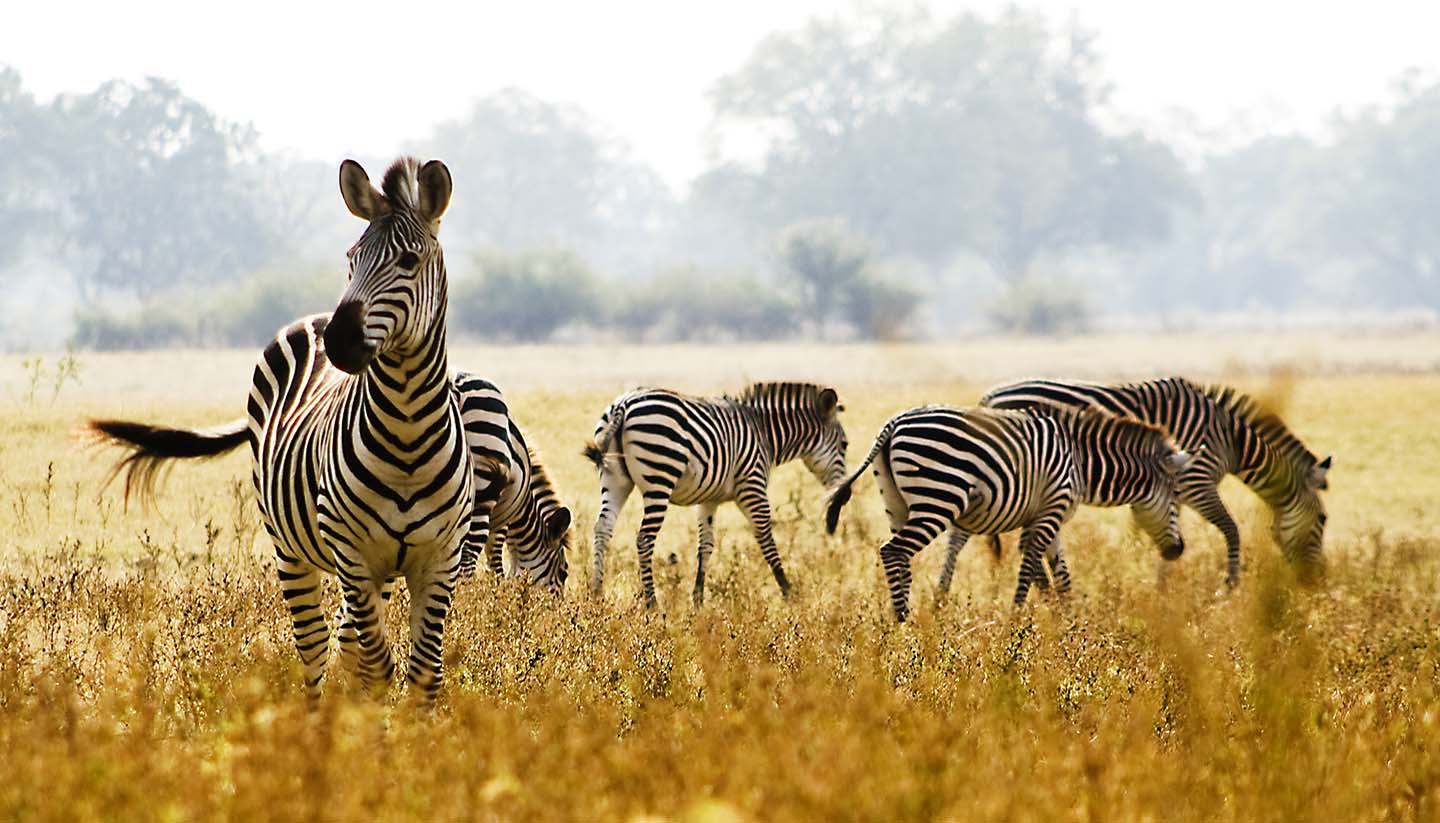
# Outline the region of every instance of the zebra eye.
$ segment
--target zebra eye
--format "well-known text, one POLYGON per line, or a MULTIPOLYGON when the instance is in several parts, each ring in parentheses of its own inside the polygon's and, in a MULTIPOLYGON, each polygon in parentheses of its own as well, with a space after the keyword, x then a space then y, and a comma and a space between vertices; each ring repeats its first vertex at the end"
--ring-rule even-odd
POLYGON ((419 263, 419 257, 414 252, 406 251, 399 258, 397 262, 398 266, 405 269, 410 270, 414 269, 419 263))

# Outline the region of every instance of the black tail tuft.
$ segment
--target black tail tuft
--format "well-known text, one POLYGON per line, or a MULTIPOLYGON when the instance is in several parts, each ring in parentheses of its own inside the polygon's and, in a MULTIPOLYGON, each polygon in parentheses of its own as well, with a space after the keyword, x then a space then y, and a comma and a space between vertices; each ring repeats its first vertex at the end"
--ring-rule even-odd
POLYGON ((107 481, 107 485, 121 470, 125 470, 125 500, 127 504, 133 490, 145 500, 152 496, 161 471, 169 460, 175 459, 215 457, 230 451, 249 441, 248 422, 243 418, 213 430, 178 429, 120 420, 89 420, 84 428, 98 442, 129 448, 129 453, 118 462, 107 481))
POLYGON ((848 481, 839 485, 831 495, 826 512, 826 526, 827 534, 834 534, 837 528, 841 510, 852 497, 852 487, 848 481))
POLYGON ((583 448, 581 454, 598 468, 603 468, 604 462, 604 452, 595 443, 590 443, 583 448))

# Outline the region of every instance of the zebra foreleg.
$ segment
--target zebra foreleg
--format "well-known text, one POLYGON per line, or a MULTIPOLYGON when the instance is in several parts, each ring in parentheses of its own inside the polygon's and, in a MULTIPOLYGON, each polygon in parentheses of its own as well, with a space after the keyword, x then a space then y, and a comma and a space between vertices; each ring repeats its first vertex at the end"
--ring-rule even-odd
POLYGON ((1226 573, 1226 585, 1232 587, 1239 583, 1240 561, 1240 535, 1237 525, 1221 500, 1216 486, 1209 485, 1196 489, 1191 489, 1183 501, 1193 508, 1207 521, 1216 527, 1222 534, 1226 543, 1227 554, 1226 573))
POLYGON ((1042 518, 1026 526, 1022 532, 1020 543, 1022 557, 1019 580, 1013 603, 1018 607, 1025 602, 1029 589, 1033 584, 1040 588, 1048 588, 1049 582, 1043 565, 1045 556, 1050 549, 1051 544, 1056 540, 1060 523, 1058 518, 1042 518))
POLYGON ((1057 534, 1045 556, 1054 584, 1056 593, 1061 595, 1068 594, 1071 588, 1071 579, 1067 564, 1064 559, 1059 536, 1057 534))
POLYGON ((927 518, 910 520, 880 548, 880 558, 885 574, 893 611, 897 622, 905 622, 908 616, 908 606, 912 575, 911 562, 913 557, 944 530, 945 521, 927 518))
POLYGON ((386 638, 384 625, 386 600, 383 589, 385 585, 377 585, 373 579, 351 576, 342 576, 342 590, 346 611, 356 635, 361 680, 366 690, 376 697, 381 696, 393 677, 395 665, 391 649, 386 638))
POLYGON ((938 585, 937 597, 943 598, 949 594, 952 584, 953 575, 958 556, 968 542, 970 535, 966 530, 956 526, 951 526, 947 547, 947 551, 938 585))
POLYGON ((589 591, 596 597, 601 593, 603 586, 605 556, 609 543, 612 538, 619 514, 635 485, 624 472, 624 466, 618 466, 618 474, 610 470, 611 460, 619 459, 607 457, 606 465, 601 471, 601 503, 594 530, 592 572, 589 591))
POLYGON ((482 510, 478 501, 462 548, 462 554, 459 574, 462 580, 472 579, 478 564, 480 554, 486 551, 490 538, 490 507, 487 503, 482 510))
POLYGON ((750 521, 754 535, 770 568, 783 596, 789 596, 790 585, 783 567, 778 549, 773 537, 771 521, 771 510, 765 487, 740 489, 736 499, 737 504, 750 521))
POLYGON ((443 683, 443 632, 454 588, 456 568, 447 564, 444 568, 434 569, 406 578, 411 594, 410 628, 411 636, 411 648, 407 664, 406 677, 417 698, 427 705, 433 703, 443 683))
POLYGON ((697 509, 697 525, 698 537, 696 578, 692 599, 693 604, 698 607, 704 602, 704 584, 708 563, 715 544, 713 521, 717 508, 717 504, 701 504, 697 509))
POLYGON ((321 602, 321 577, 318 569, 302 560, 291 558, 282 550, 276 547, 277 567, 283 598, 291 616, 295 644, 304 669, 305 692, 312 702, 318 700, 329 649, 330 631, 321 602))
MULTIPOLYGON (((350 617, 346 601, 343 597, 337 611, 337 630, 339 646, 339 657, 343 669, 352 677, 360 677, 359 640, 354 621, 350 617)), ((381 590, 381 599, 387 607, 394 591, 394 577, 386 580, 381 590)))

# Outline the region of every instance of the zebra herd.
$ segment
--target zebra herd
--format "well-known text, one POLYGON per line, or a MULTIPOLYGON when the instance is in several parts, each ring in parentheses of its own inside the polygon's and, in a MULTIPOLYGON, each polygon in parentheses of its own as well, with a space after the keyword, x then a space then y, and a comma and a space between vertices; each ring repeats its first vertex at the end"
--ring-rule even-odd
MULTIPOLYGON (((310 697, 318 697, 331 643, 331 625, 322 607, 322 574, 337 578, 342 596, 335 622, 340 662, 375 693, 388 688, 396 667, 383 622, 395 580, 404 577, 411 599, 407 681, 424 702, 433 700, 442 683, 443 631, 454 590, 480 564, 560 593, 567 581, 571 514, 494 384, 449 366, 446 337, 447 279, 438 231, 453 185, 444 163, 401 158, 388 169, 378 190, 357 162, 340 165, 341 197, 366 228, 349 252, 349 281, 333 313, 304 317, 282 329, 257 358, 245 417, 211 430, 187 430, 116 420, 90 420, 92 432, 129 450, 115 467, 125 471, 125 492, 150 495, 166 460, 216 456, 248 443, 262 522, 275 550, 280 583, 310 697)), ((1118 385, 1036 380, 996 388, 975 408, 920 407, 888 420, 858 470, 846 475, 843 406, 835 389, 808 383, 754 383, 736 397, 701 398, 653 388, 622 394, 603 412, 584 454, 596 465, 602 491, 593 542, 592 593, 601 592, 606 552, 622 505, 637 487, 645 510, 636 540, 643 598, 654 607, 653 545, 669 504, 697 506, 699 540, 693 602, 701 604, 717 506, 733 500, 744 514, 783 594, 790 586, 771 530, 770 469, 798 458, 831 493, 825 523, 832 534, 857 478, 872 465, 893 530, 880 552, 896 620, 907 619, 912 557, 948 528, 952 531, 939 588, 949 590, 956 556, 970 536, 1020 529, 1022 559, 1015 603, 1023 603, 1030 587, 1070 587, 1058 530, 1079 505, 1129 505, 1166 560, 1182 554, 1178 504, 1189 505, 1222 531, 1227 545, 1227 583, 1239 580, 1239 533, 1215 490, 1221 477, 1234 473, 1275 510, 1275 538, 1289 558, 1317 568, 1326 516, 1321 499, 1331 459, 1317 460, 1279 419, 1239 392, 1174 378, 1118 385)))

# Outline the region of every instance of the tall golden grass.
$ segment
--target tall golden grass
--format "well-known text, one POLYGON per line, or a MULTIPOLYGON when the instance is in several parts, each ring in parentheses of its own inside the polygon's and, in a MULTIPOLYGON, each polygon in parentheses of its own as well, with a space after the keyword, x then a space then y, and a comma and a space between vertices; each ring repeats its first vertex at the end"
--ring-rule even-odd
MULTIPOLYGON (((570 379, 562 352, 487 350, 461 361, 470 369, 527 375, 507 396, 578 518, 570 587, 563 601, 484 578, 461 591, 446 630, 447 686, 434 713, 414 708, 398 686, 380 703, 335 677, 317 711, 308 710, 270 556, 258 527, 244 454, 175 469, 153 510, 123 510, 117 488, 99 494, 112 454, 80 448, 70 435, 81 417, 102 412, 201 426, 242 412, 245 368, 232 391, 173 377, 205 362, 203 353, 82 359, 82 385, 31 400, 11 392, 0 427, 0 512, 0 819, 106 819, 903 820, 1429 820, 1440 816, 1440 526, 1440 439, 1432 435, 1440 378, 1429 374, 1333 374, 1351 369, 1302 365, 1274 384, 1257 369, 1234 380, 1274 403, 1316 452, 1334 452, 1325 584, 1299 587, 1268 538, 1263 510, 1232 480, 1223 490, 1244 525, 1246 571, 1239 591, 1224 593, 1220 536, 1187 514, 1187 552, 1158 589, 1155 553, 1116 511, 1085 510, 1065 532, 1076 592, 1010 608, 1017 558, 971 549, 962 558, 950 601, 934 601, 939 546, 919 557, 913 623, 892 625, 876 556, 886 523, 873 483, 863 479, 836 538, 822 534, 822 490, 796 465, 775 474, 776 535, 796 593, 783 601, 739 514, 723 509, 705 607, 690 607, 695 531, 692 512, 673 508, 657 548, 660 610, 638 607, 633 537, 638 511, 622 516, 602 601, 584 597, 596 480, 577 452, 614 389, 607 380, 570 379)), ((855 453, 893 411, 923 402, 972 403, 1000 365, 966 367, 964 350, 912 350, 886 370, 872 351, 851 372, 816 352, 816 375, 839 388, 855 453)), ((694 356, 686 388, 733 389, 734 350, 690 348, 663 357, 694 356)), ((793 377, 807 356, 788 352, 796 368, 780 375, 748 362, 745 377, 793 377)), ((1091 373, 1140 373, 1119 355, 1091 373)), ((404 644, 403 605, 392 611, 391 633, 404 644)), ((1397 363, 1430 355, 1397 350, 1397 363)))

